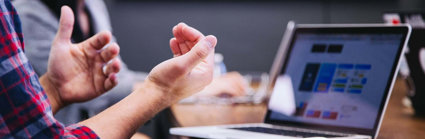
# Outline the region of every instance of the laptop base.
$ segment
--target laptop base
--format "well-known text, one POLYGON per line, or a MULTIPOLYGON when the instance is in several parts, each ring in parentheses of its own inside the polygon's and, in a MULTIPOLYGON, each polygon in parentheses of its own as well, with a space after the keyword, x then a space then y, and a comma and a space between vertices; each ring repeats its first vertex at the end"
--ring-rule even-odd
POLYGON ((289 132, 293 131, 298 132, 304 132, 307 134, 317 134, 317 135, 321 134, 324 136, 317 136, 320 137, 326 137, 332 139, 344 139, 348 138, 353 139, 370 139, 370 136, 335 133, 322 131, 310 130, 304 129, 300 129, 289 127, 277 126, 269 124, 261 123, 255 123, 251 124, 239 124, 231 125, 209 126, 192 127, 174 128, 170 128, 170 133, 174 135, 187 136, 191 137, 204 138, 226 139, 230 138, 235 139, 265 138, 272 139, 288 139, 311 138, 317 138, 312 136, 308 137, 304 137, 285 135, 279 135, 267 133, 263 133, 251 131, 238 130, 234 128, 247 128, 251 127, 256 128, 269 128, 277 130, 281 130, 283 129, 289 132))

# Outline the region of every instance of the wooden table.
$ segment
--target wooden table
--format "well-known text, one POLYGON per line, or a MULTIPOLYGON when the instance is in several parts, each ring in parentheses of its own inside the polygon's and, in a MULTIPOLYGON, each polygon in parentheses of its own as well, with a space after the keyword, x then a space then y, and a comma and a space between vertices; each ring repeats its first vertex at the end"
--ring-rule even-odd
MULTIPOLYGON (((262 122, 264 118, 267 109, 266 104, 252 105, 245 104, 241 105, 228 105, 186 104, 178 104, 171 107, 176 119, 181 126, 198 126, 211 125, 228 124, 251 123, 255 123, 262 122)), ((414 117, 412 108, 406 107, 402 105, 402 100, 405 95, 406 89, 406 84, 401 80, 397 80, 386 112, 384 118, 378 138, 387 139, 408 139, 425 138, 425 118, 420 118, 414 117)))
POLYGON ((389 101, 387 109, 382 123, 380 132, 379 133, 378 138, 389 139, 421 139, 425 138, 425 118, 419 118, 414 116, 414 112, 412 108, 403 106, 402 104, 402 100, 405 95, 407 91, 405 82, 401 80, 397 80, 391 97, 389 101))

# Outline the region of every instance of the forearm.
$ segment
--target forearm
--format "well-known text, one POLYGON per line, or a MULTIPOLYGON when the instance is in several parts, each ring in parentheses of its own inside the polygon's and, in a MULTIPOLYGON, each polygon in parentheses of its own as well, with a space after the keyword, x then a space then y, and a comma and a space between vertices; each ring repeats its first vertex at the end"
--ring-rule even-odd
POLYGON ((93 117, 80 123, 80 124, 88 127, 94 131, 101 138, 127 138, 131 137, 140 126, 147 121, 153 117, 158 112, 171 104, 176 101, 167 91, 157 87, 153 84, 149 82, 145 82, 142 87, 136 90, 128 96, 116 104, 112 106, 104 111, 93 117))

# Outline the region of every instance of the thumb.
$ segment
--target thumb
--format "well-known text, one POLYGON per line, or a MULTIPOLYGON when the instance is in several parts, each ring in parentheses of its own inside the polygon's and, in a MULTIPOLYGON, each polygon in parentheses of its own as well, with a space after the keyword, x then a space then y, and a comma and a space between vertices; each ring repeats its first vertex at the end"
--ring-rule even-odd
MULTIPOLYGON (((183 60, 182 64, 190 69, 192 69, 197 65, 203 60, 207 58, 211 52, 213 52, 215 47, 217 43, 217 40, 215 36, 210 35, 205 37, 201 40, 187 53, 182 56, 181 55, 182 62, 183 60)), ((212 62, 209 60, 207 60, 207 62, 212 62)), ((213 63, 209 63, 207 64, 211 64, 213 63)))
POLYGON ((66 6, 62 6, 61 11, 61 13, 59 27, 56 37, 56 39, 58 39, 61 41, 70 41, 72 35, 74 23, 74 15, 70 7, 66 6))

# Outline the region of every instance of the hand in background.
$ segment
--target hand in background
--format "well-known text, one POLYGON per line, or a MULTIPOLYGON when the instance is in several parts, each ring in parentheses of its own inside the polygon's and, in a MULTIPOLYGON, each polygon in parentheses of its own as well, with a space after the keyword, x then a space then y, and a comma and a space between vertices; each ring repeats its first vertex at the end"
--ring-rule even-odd
POLYGON ((200 97, 209 97, 213 96, 220 97, 231 97, 244 96, 247 90, 248 86, 248 85, 243 77, 237 72, 230 72, 225 74, 218 77, 215 77, 211 83, 207 86, 199 93, 195 96, 200 97))
POLYGON ((175 57, 161 63, 153 68, 145 82, 152 83, 164 92, 169 92, 171 97, 171 104, 194 93, 198 92, 211 82, 213 74, 214 58, 214 52, 217 40, 214 36, 209 36, 205 37, 197 30, 182 23, 181 23, 172 29, 176 38, 170 39, 171 49, 175 57))
POLYGON ((115 59, 119 52, 119 46, 115 43, 104 49, 103 48, 111 41, 111 34, 108 32, 103 32, 98 34, 79 44, 71 44, 71 38, 74 21, 74 16, 72 11, 69 7, 65 6, 61 8, 61 15, 59 29, 53 42, 49 58, 48 69, 47 73, 41 78, 42 82, 47 82, 49 85, 46 90, 54 113, 63 106, 70 103, 86 101, 94 98, 113 88, 117 83, 116 73, 120 70, 120 65, 119 60, 115 59))

